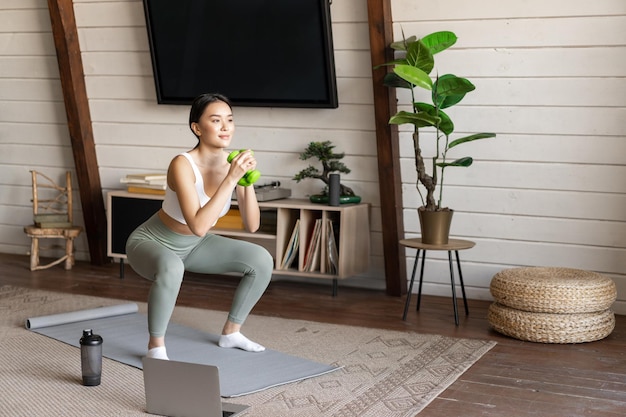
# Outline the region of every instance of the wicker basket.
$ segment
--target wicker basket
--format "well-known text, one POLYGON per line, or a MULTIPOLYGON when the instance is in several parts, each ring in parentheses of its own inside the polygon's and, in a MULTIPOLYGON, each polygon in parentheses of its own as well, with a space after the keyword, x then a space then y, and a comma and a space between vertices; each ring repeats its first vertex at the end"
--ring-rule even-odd
POLYGON ((604 311, 611 307, 616 298, 617 293, 615 284, 611 279, 596 273, 577 269, 550 267, 527 267, 507 269, 499 272, 493 277, 490 286, 491 294, 499 304, 523 311, 543 313, 587 313, 604 311))
POLYGON ((537 313, 519 310, 502 305, 494 302, 490 307, 488 313, 488 321, 495 330, 503 334, 522 340, 546 343, 578 343, 595 341, 607 337, 613 330, 615 326, 615 320, 614 313, 609 310, 598 312, 570 314, 537 313))

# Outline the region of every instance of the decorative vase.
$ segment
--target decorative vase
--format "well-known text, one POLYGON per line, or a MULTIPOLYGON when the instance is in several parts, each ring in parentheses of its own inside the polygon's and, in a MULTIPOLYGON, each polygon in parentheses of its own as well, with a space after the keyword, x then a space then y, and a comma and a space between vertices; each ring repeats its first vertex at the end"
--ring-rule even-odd
POLYGON ((453 210, 431 211, 426 211, 420 208, 418 212, 420 223, 422 242, 426 244, 440 245, 444 245, 448 243, 451 222, 454 211, 453 210))

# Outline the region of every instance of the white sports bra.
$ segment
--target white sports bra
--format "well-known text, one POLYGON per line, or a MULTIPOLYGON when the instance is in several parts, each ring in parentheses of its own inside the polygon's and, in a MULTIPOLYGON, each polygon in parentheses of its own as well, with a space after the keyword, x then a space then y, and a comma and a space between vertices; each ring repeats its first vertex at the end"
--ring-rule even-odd
MULTIPOLYGON (((186 224, 176 193, 167 185, 164 200, 162 206, 163 211, 168 215, 182 224, 186 224)), ((198 195, 201 208, 209 202, 210 197, 206 195, 204 188, 204 184, 202 176, 198 168, 192 158, 188 153, 181 153, 190 163, 195 175, 195 185, 198 195)), ((231 205, 231 201, 229 198, 226 203, 219 216, 220 217, 224 216, 229 210, 231 205)))

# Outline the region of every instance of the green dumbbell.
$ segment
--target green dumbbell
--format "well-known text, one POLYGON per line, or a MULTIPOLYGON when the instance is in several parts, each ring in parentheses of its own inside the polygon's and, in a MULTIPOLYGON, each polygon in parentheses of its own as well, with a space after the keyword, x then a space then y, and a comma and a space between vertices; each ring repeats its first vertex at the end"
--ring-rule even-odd
MULTIPOLYGON (((244 186, 248 186, 252 185, 259 179, 261 175, 260 171, 256 170, 247 171, 244 175, 238 182, 239 185, 244 186)), ((242 152, 246 151, 246 148, 241 150, 237 150, 233 151, 228 155, 227 160, 230 164, 234 158, 242 152)))

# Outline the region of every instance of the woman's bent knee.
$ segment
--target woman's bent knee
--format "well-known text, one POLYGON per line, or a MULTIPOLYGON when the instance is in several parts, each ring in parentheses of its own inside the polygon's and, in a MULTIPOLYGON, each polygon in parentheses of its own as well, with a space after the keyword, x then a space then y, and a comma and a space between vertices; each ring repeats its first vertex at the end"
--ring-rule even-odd
POLYGON ((167 259, 161 258, 156 262, 153 279, 160 284, 169 287, 178 288, 182 282, 185 270, 183 262, 178 257, 167 259))
POLYGON ((270 279, 274 266, 274 260, 272 256, 266 249, 261 246, 257 246, 255 252, 250 254, 251 256, 251 263, 254 265, 258 275, 266 275, 270 279))
POLYGON ((159 244, 155 242, 144 241, 137 244, 128 245, 127 259, 130 265, 138 274, 147 279, 154 281, 158 281, 165 285, 172 286, 179 286, 182 280, 185 269, 183 262, 175 253, 159 244))

